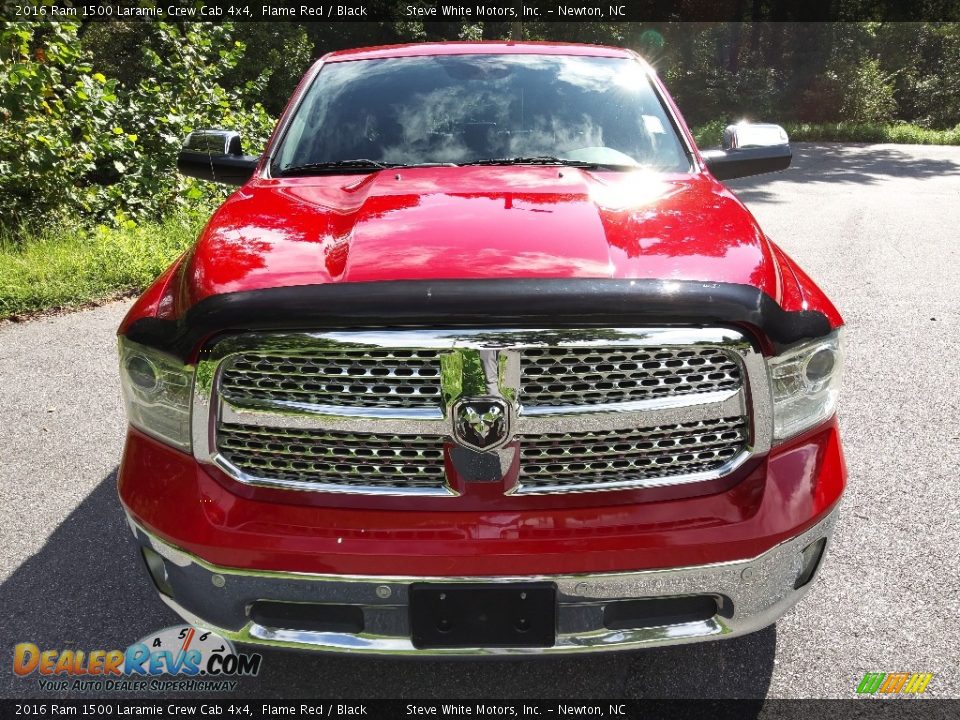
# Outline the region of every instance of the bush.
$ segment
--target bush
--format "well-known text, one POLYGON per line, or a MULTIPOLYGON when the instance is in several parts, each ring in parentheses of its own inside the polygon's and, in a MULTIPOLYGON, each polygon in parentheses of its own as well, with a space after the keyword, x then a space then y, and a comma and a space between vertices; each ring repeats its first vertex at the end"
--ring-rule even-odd
POLYGON ((723 132, 726 126, 731 123, 723 120, 714 120, 702 125, 691 129, 693 133, 696 144, 701 150, 705 150, 721 146, 723 132))
POLYGON ((175 170, 175 158, 183 137, 192 129, 207 126, 237 129, 248 139, 249 151, 258 152, 274 123, 257 99, 268 74, 229 89, 221 83, 222 76, 236 66, 245 49, 242 43, 231 40, 231 26, 188 24, 182 30, 170 23, 145 23, 139 57, 149 76, 124 84, 92 69, 90 55, 78 39, 78 23, 19 23, 1 22, 0 31, 0 222, 7 228, 35 228, 82 217, 95 222, 125 223, 152 220, 191 206, 211 203, 224 196, 223 190, 179 176, 175 170))
POLYGON ((804 123, 786 123, 785 128, 792 141, 858 142, 871 143, 886 143, 944 145, 960 145, 960 126, 950 130, 933 130, 909 123, 869 124, 861 124, 841 122, 816 124, 804 123))
POLYGON ((234 68, 245 51, 244 44, 230 39, 230 26, 190 24, 182 31, 172 24, 158 23, 152 27, 152 35, 143 50, 144 62, 150 70, 150 76, 125 92, 119 118, 124 128, 132 128, 140 139, 138 147, 127 159, 131 164, 109 187, 103 208, 119 207, 124 214, 137 220, 152 219, 205 202, 209 204, 223 198, 226 192, 220 187, 183 177, 176 172, 175 163, 183 138, 192 130, 203 127, 219 127, 240 131, 246 143, 245 151, 255 154, 261 152, 274 123, 258 99, 268 74, 229 90, 220 82, 223 75, 234 68))
POLYGON ((877 59, 868 57, 855 66, 836 61, 826 71, 816 78, 803 94, 799 114, 801 121, 818 123, 842 121, 853 124, 887 123, 892 120, 896 111, 895 88, 892 75, 883 72, 877 59))
POLYGON ((714 67, 704 72, 695 74, 678 68, 667 74, 666 83, 683 111, 688 122, 695 124, 707 122, 716 117, 730 117, 736 120, 768 121, 781 115, 779 80, 778 73, 768 68, 742 68, 736 75, 721 67, 714 67))
POLYGON ((79 47, 76 23, 58 23, 45 26, 28 23, 2 23, 0 27, 0 133, 0 217, 6 226, 17 226, 41 221, 48 222, 78 211, 94 212, 102 207, 97 198, 99 190, 94 179, 116 160, 134 151, 137 138, 116 125, 119 108, 117 82, 93 71, 79 47))

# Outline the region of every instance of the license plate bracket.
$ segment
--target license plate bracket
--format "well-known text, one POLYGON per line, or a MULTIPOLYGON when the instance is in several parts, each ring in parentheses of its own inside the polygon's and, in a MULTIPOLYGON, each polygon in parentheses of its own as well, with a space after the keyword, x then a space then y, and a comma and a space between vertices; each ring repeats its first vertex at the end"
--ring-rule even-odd
POLYGON ((556 636, 556 587, 552 582, 495 584, 475 583, 415 583, 410 586, 410 621, 412 642, 416 648, 515 647, 549 647, 554 645, 556 636))

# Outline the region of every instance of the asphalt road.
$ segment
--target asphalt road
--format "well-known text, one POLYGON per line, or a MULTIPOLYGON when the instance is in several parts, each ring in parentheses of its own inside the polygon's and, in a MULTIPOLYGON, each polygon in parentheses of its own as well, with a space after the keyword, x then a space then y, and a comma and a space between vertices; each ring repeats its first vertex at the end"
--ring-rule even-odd
MULTIPOLYGON (((960 147, 800 145, 792 169, 777 176, 732 182, 766 229, 828 292, 847 319, 849 348, 841 414, 850 480, 832 552, 818 582, 803 602, 776 625, 742 639, 605 656, 515 661, 392 661, 266 652, 261 676, 241 683, 242 696, 539 698, 666 697, 850 697, 864 672, 923 671, 936 673, 926 694, 960 698, 960 313, 960 147)), ((36 683, 11 674, 12 646, 29 640, 45 648, 119 648, 178 620, 156 597, 141 569, 115 495, 114 482, 124 427, 115 368, 114 330, 129 303, 117 303, 73 314, 0 327, 0 697, 38 695, 36 683)))

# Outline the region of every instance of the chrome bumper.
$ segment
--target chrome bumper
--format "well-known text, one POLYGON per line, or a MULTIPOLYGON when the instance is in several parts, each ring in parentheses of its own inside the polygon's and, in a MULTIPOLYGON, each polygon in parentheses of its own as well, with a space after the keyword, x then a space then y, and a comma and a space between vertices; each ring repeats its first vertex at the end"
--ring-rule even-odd
POLYGON ((131 527, 140 545, 152 550, 164 560, 160 576, 168 592, 159 593, 164 602, 188 622, 214 631, 236 642, 320 651, 382 655, 486 655, 590 652, 677 644, 745 635, 771 625, 805 594, 816 574, 797 590, 793 587, 803 568, 802 550, 824 537, 827 548, 837 514, 836 508, 825 519, 803 533, 752 559, 701 566, 620 573, 542 576, 455 577, 399 577, 339 576, 255 571, 214 566, 163 541, 131 521, 131 527), (491 583, 545 581, 555 583, 557 590, 557 632, 555 645, 544 648, 484 648, 418 649, 410 639, 408 601, 411 582, 459 583, 491 583), (251 604, 260 600, 356 605, 363 609, 364 631, 356 634, 265 627, 248 618, 251 604), (613 601, 711 594, 718 599, 718 613, 709 619, 643 628, 611 629, 604 626, 604 608, 613 601))

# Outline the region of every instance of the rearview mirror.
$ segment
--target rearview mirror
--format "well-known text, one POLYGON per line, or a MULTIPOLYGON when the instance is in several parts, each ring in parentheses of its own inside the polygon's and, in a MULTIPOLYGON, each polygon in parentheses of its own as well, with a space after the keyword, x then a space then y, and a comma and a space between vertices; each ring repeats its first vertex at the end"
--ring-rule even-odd
POLYGON ((773 124, 762 124, 741 123, 727 126, 723 133, 723 149, 704 151, 702 155, 707 167, 717 180, 725 180, 783 170, 789 166, 792 159, 792 152, 787 134, 781 126, 773 124))
POLYGON ((185 139, 177 160, 178 170, 185 175, 200 179, 234 185, 243 185, 251 176, 258 162, 258 157, 243 154, 241 136, 237 132, 215 129, 204 129, 190 132, 185 139))

